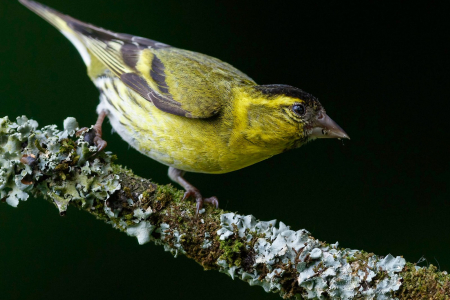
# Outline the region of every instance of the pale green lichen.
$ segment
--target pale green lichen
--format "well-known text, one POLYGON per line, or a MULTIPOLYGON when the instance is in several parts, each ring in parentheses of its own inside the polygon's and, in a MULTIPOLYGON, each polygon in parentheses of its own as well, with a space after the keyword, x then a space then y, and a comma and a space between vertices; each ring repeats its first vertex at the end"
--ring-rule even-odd
MULTIPOLYGON (((22 183, 23 178, 32 173, 30 166, 24 165, 20 162, 22 149, 23 145, 33 141, 36 138, 33 132, 39 125, 33 120, 29 121, 26 117, 21 117, 17 118, 17 123, 11 123, 6 116, 0 119, 0 199, 4 199, 10 205, 16 207, 20 201, 26 201, 29 196, 28 194, 33 188, 22 183)), ((42 174, 36 174, 36 178, 42 176, 42 174)))
MULTIPOLYGON (((326 299, 330 296, 334 299, 353 299, 357 297, 367 299, 377 299, 382 300, 393 299, 393 292, 397 291, 401 284, 401 277, 397 274, 403 270, 406 261, 402 258, 389 255, 383 258, 373 255, 369 257, 363 264, 361 260, 353 260, 361 251, 346 249, 338 249, 337 244, 331 245, 326 245, 311 237, 310 233, 305 230, 293 231, 282 222, 276 227, 276 221, 262 222, 257 220, 252 216, 243 216, 232 213, 226 213, 221 216, 221 228, 216 232, 220 236, 221 244, 232 238, 239 238, 247 242, 246 250, 253 255, 253 264, 245 268, 237 264, 232 264, 226 259, 234 261, 233 256, 236 252, 232 246, 225 247, 225 254, 219 258, 218 263, 221 267, 220 271, 248 282, 252 285, 261 285, 268 292, 278 292, 289 297, 297 295, 307 299, 326 299), (286 294, 282 286, 283 272, 292 272, 293 269, 298 285, 297 293, 286 294), (373 281, 376 276, 383 276, 382 280, 373 281), (259 236, 252 244, 255 236, 259 236)), ((239 244, 239 240, 231 240, 233 245, 239 244)))
POLYGON ((155 226, 150 223, 146 221, 141 221, 138 225, 132 226, 127 226, 126 232, 129 236, 133 236, 137 238, 138 239, 138 243, 142 245, 150 241, 151 239, 151 234, 155 228, 155 226))
POLYGON ((111 194, 120 189, 119 178, 112 173, 111 158, 108 154, 101 153, 97 154, 95 150, 88 150, 91 146, 81 137, 74 141, 68 139, 73 138, 78 125, 74 118, 69 118, 64 121, 64 130, 60 131, 55 125, 46 126, 39 130, 37 122, 23 116, 18 118, 16 122, 10 122, 7 117, 0 119, 0 198, 5 200, 10 205, 16 207, 20 200, 24 201, 28 199, 30 193, 38 193, 53 200, 53 201, 63 215, 71 201, 81 201, 83 206, 91 206, 94 199, 101 199, 106 200, 111 194), (97 158, 92 161, 86 161, 95 155, 97 158), (78 167, 83 164, 80 172, 78 167))

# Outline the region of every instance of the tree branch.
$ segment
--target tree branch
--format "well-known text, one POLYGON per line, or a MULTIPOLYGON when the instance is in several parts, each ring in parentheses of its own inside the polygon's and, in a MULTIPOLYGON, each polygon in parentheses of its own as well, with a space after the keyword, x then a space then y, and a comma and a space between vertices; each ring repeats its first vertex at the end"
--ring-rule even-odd
POLYGON ((6 116, 0 120, 0 199, 12 206, 17 206, 20 200, 27 200, 30 194, 36 197, 43 197, 55 204, 61 215, 65 214, 69 204, 84 210, 131 236, 135 236, 141 245, 150 241, 162 246, 176 256, 183 254, 201 264, 205 269, 216 270, 245 281, 252 285, 260 285, 268 292, 278 292, 283 298, 328 299, 450 299, 450 276, 445 272, 437 272, 435 267, 421 268, 407 262, 401 257, 379 256, 359 250, 346 249, 317 240, 306 230, 293 231, 282 222, 277 225, 275 220, 266 222, 257 220, 252 216, 244 216, 208 206, 202 210, 199 217, 195 217, 195 206, 193 202, 180 200, 183 193, 169 185, 160 185, 135 175, 129 170, 113 163, 117 158, 109 152, 97 153, 88 133, 76 139, 75 132, 78 125, 74 117, 64 120, 64 130, 58 130, 56 125, 46 126, 39 130, 37 122, 20 116, 16 122, 10 122, 6 116))

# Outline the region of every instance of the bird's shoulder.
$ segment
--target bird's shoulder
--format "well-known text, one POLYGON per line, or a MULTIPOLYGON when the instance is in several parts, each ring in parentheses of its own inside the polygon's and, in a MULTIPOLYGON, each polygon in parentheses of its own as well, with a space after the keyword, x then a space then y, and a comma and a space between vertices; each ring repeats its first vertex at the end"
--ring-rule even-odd
POLYGON ((182 109, 188 111, 193 117, 200 118, 206 118, 217 114, 227 102, 231 101, 233 94, 233 89, 243 85, 255 85, 254 81, 243 73, 229 64, 210 56, 199 53, 171 47, 169 48, 144 50, 142 55, 147 55, 150 59, 146 60, 141 60, 146 64, 136 66, 140 74, 143 74, 159 93, 164 94, 180 104, 182 109), (151 52, 151 55, 144 52, 151 52))

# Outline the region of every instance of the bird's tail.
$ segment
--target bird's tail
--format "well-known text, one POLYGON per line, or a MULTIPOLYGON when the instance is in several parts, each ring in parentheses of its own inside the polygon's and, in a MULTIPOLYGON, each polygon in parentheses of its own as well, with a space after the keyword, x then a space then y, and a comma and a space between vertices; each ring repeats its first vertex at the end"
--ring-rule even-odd
POLYGON ((51 8, 36 2, 28 0, 19 0, 19 2, 40 16, 51 24, 59 30, 76 48, 80 54, 83 60, 87 67, 90 67, 92 59, 90 52, 84 43, 82 37, 74 30, 70 26, 70 24, 81 22, 69 16, 63 14, 51 8))

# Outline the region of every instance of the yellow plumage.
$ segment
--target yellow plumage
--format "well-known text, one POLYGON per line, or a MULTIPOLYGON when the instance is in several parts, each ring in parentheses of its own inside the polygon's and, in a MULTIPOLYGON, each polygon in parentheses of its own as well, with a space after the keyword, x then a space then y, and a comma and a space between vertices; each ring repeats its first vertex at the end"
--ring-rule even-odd
MULTIPOLYGON (((253 164, 289 149, 298 147, 310 140, 319 137, 349 138, 341 128, 329 118, 316 98, 296 88, 283 85, 258 85, 249 77, 232 66, 215 58, 202 54, 180 49, 148 39, 125 34, 119 34, 79 21, 33 1, 18 0, 48 21, 64 34, 77 48, 87 66, 89 76, 101 92, 100 103, 97 110, 100 115, 108 115, 113 127, 124 140, 144 154, 172 168, 169 174, 171 178, 185 187, 188 195, 195 195, 200 207, 203 200, 197 190, 182 178, 184 171, 210 173, 224 173, 236 170, 253 164)), ((101 134, 102 117, 96 125, 101 134)))

